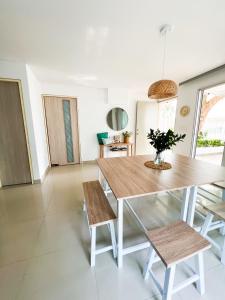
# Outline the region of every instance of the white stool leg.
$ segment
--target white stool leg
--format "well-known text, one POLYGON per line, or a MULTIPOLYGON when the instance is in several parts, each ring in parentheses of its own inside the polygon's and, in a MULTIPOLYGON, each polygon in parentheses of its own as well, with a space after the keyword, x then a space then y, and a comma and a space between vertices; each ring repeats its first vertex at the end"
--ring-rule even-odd
POLYGON ((96 253, 95 255, 96 245, 96 228, 97 227, 93 226, 91 228, 91 267, 95 266, 95 261, 96 253))
POLYGON ((203 225, 201 229, 201 232, 200 232, 203 237, 205 237, 207 234, 210 226, 212 222, 214 216, 210 213, 208 213, 206 217, 203 225))
POLYGON ((149 271, 150 271, 152 266, 154 262, 155 255, 155 251, 151 245, 150 248, 149 257, 148 261, 145 266, 143 272, 143 276, 146 281, 149 277, 149 271))
POLYGON ((224 266, 225 264, 225 238, 224 241, 222 249, 221 260, 221 262, 224 266))
POLYGON ((201 252, 195 256, 196 264, 196 272, 199 276, 199 280, 196 282, 196 286, 199 293, 202 295, 205 293, 205 285, 204 270, 204 266, 203 253, 201 252))
POLYGON ((113 221, 109 223, 110 229, 111 238, 113 250, 113 255, 115 259, 117 256, 117 246, 115 232, 114 225, 113 221))
POLYGON ((174 265, 169 268, 166 269, 164 284, 162 299, 163 300, 171 300, 172 298, 172 294, 174 281, 176 265, 174 265))

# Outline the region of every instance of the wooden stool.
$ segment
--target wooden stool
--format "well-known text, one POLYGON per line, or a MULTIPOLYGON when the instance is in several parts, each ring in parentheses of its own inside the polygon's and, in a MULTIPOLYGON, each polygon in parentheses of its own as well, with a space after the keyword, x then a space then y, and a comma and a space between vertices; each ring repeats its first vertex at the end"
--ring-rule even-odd
MULTIPOLYGON (((205 206, 203 204, 204 209, 208 211, 205 221, 202 227, 201 232, 202 236, 208 238, 207 235, 208 231, 210 230, 213 220, 214 217, 216 217, 223 220, 225 223, 225 202, 222 202, 222 203, 205 206)), ((225 238, 223 244, 223 246, 222 247, 214 241, 213 242, 210 238, 211 243, 218 249, 221 255, 221 263, 225 265, 225 238)))
POLYGON ((98 254, 108 251, 113 250, 114 259, 117 254, 116 246, 117 248, 115 233, 114 225, 114 221, 116 217, 111 207, 99 182, 100 181, 91 181, 83 183, 84 197, 84 209, 87 213, 88 223, 90 231, 91 237, 91 266, 95 266, 95 259, 98 254), (108 225, 109 230, 111 235, 111 240, 112 244, 109 246, 100 249, 96 249, 96 228, 103 225, 108 225))
POLYGON ((204 251, 210 248, 210 243, 200 235, 192 228, 182 221, 178 221, 178 222, 158 229, 152 230, 147 233, 150 243, 151 243, 149 260, 144 270, 144 278, 147 280, 150 274, 153 280, 161 294, 163 300, 168 300, 172 299, 172 295, 188 285, 192 284, 193 282, 197 282, 197 288, 201 295, 204 294, 205 289, 204 282, 204 272, 203 251, 204 251), (184 261, 193 256, 196 256, 196 270, 193 276, 173 288, 176 266, 177 264, 184 261), (152 270, 152 266, 156 259, 156 253, 166 267, 164 286, 162 287, 156 278, 152 270))

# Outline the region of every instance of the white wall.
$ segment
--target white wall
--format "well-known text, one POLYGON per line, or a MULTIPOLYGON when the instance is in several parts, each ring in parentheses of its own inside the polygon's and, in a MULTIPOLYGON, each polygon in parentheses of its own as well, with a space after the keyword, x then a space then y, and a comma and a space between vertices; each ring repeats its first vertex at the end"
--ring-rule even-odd
POLYGON ((177 153, 189 156, 191 154, 192 144, 192 137, 194 128, 195 114, 197 102, 198 95, 198 91, 218 84, 225 83, 225 68, 218 70, 206 75, 191 81, 184 84, 179 87, 179 92, 177 104, 175 131, 181 133, 186 133, 186 137, 183 143, 178 143, 175 149, 176 153, 177 153), (188 116, 184 117, 180 116, 180 108, 185 105, 190 106, 190 112, 188 116))
POLYGON ((22 63, 18 63, 5 61, 0 61, 0 78, 17 79, 21 80, 22 90, 23 94, 24 106, 26 120, 28 132, 28 139, 32 162, 32 167, 34 179, 39 179, 39 171, 37 155, 36 149, 36 145, 34 131, 32 118, 30 101, 28 84, 26 70, 26 65, 22 63))
POLYGON ((107 103, 107 96, 108 92, 107 89, 103 89, 84 87, 73 84, 62 84, 64 85, 48 83, 44 82, 46 83, 42 83, 42 93, 44 94, 57 95, 72 96, 77 98, 78 102, 79 132, 80 130, 81 159, 84 161, 93 160, 99 157, 99 148, 97 140, 96 133, 100 132, 107 131, 112 135, 115 135, 117 132, 111 130, 107 125, 106 121, 106 117, 107 113, 112 107, 119 106, 123 108, 127 111, 129 119, 127 128, 124 129, 130 131, 134 132, 135 128, 136 108, 136 102, 137 98, 135 94, 131 91, 128 92, 128 99, 127 103, 123 103, 113 104, 107 103))
POLYGON ((42 180, 44 176, 45 172, 49 165, 48 150, 46 140, 45 123, 44 119, 43 106, 41 94, 41 87, 39 82, 36 78, 29 66, 26 66, 27 75, 29 92, 30 101, 32 116, 33 124, 35 139, 37 156, 38 162, 39 174, 39 178, 42 180))

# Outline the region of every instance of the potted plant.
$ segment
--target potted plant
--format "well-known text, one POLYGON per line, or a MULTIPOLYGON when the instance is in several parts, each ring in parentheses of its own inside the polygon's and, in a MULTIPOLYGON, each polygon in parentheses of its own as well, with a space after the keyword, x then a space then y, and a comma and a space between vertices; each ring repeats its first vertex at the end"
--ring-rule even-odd
POLYGON ((156 155, 154 161, 154 163, 158 165, 161 164, 162 164, 163 160, 162 155, 163 151, 168 150, 172 148, 172 146, 175 146, 179 141, 183 141, 186 135, 187 134, 175 134, 170 128, 167 132, 163 132, 158 129, 157 130, 151 129, 150 128, 150 132, 147 135, 147 139, 151 140, 150 141, 149 143, 156 149, 156 155))
POLYGON ((127 144, 130 142, 130 138, 132 134, 132 132, 130 132, 126 131, 122 133, 124 139, 124 143, 128 143, 127 144))

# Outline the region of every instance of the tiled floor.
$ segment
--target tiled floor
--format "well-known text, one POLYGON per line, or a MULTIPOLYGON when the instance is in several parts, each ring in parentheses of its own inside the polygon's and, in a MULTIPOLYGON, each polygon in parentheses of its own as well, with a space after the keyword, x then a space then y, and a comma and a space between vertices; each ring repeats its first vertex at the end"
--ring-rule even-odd
MULTIPOLYGON (((142 275, 142 268, 147 256, 146 250, 127 255, 124 259, 124 265, 123 269, 118 269, 116 263, 113 259, 111 253, 106 253, 97 257, 96 268, 90 268, 89 261, 89 245, 90 239, 85 217, 82 208, 82 191, 81 182, 98 178, 98 167, 94 164, 86 164, 82 166, 72 166, 53 168, 42 185, 22 186, 0 190, 0 300, 101 300, 135 300, 160 299, 157 291, 150 280, 144 282, 142 275)), ((152 228, 169 223, 179 218, 180 202, 166 194, 151 197, 131 201, 147 227, 152 228)), ((219 260, 214 251, 210 250, 205 254, 206 276, 206 296, 200 297, 193 286, 188 287, 173 297, 174 300, 199 299, 210 300, 220 300, 225 299, 225 267, 221 265, 219 260)), ((134 219, 126 211, 125 218, 125 230, 126 244, 131 244, 135 240, 146 240, 134 219)), ((107 231, 103 228, 98 233, 98 240, 99 244, 107 242, 107 231)), ((181 265, 177 273, 176 280, 180 280, 186 276, 186 272, 181 265)), ((154 267, 159 277, 163 278, 163 266, 159 263, 154 267)), ((110 200, 113 208, 117 202, 111 195, 110 200)))

